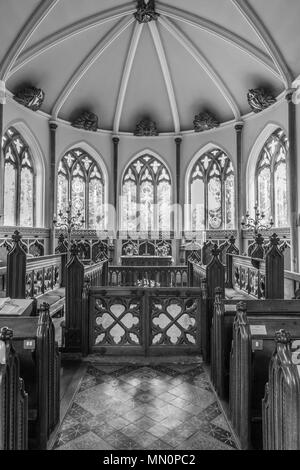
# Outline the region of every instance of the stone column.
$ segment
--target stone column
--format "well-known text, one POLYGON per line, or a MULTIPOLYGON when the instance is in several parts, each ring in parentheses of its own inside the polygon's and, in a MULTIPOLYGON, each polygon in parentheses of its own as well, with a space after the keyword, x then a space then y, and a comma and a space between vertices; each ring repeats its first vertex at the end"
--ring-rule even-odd
POLYGON ((243 240, 241 226, 241 221, 243 214, 243 187, 245 189, 245 184, 242 183, 242 138, 244 123, 239 121, 235 126, 236 136, 236 152, 237 160, 236 183, 236 202, 237 200, 236 207, 236 219, 237 237, 240 253, 243 253, 243 240))
MULTIPOLYGON (((181 206, 181 211, 183 216, 183 208, 184 204, 181 204, 181 198, 180 200, 181 192, 181 150, 182 138, 180 137, 175 138, 176 150, 176 203, 178 207, 181 206)), ((179 265, 180 259, 181 236, 182 235, 178 232, 183 230, 182 224, 179 223, 180 221, 177 215, 177 227, 174 226, 174 234, 180 237, 175 240, 175 242, 173 245, 173 251, 174 249, 174 244, 176 248, 175 252, 176 254, 175 259, 175 263, 179 265)))
POLYGON ((116 233, 116 238, 114 241, 114 262, 116 265, 119 258, 118 242, 119 222, 119 215, 118 192, 118 161, 119 145, 120 139, 115 135, 112 140, 113 142, 113 181, 114 181, 113 185, 113 189, 114 193, 113 197, 115 212, 115 221, 114 221, 116 233))
POLYGON ((50 229, 49 250, 49 254, 54 254, 55 248, 55 232, 54 228, 53 219, 54 214, 56 205, 56 147, 56 139, 57 123, 53 121, 49 121, 50 137, 50 170, 49 179, 48 208, 48 225, 50 229))
POLYGON ((4 81, 0 81, 0 225, 4 225, 4 157, 2 147, 2 142, 4 134, 4 106, 6 103, 6 89, 4 81))
POLYGON ((289 155, 287 161, 289 188, 289 209, 291 233, 291 267, 292 271, 297 272, 299 271, 299 252, 298 229, 299 224, 298 221, 299 217, 298 208, 298 188, 297 157, 297 140, 296 117, 296 105, 293 99, 295 89, 289 89, 286 94, 286 98, 288 105, 288 128, 289 150, 289 155))

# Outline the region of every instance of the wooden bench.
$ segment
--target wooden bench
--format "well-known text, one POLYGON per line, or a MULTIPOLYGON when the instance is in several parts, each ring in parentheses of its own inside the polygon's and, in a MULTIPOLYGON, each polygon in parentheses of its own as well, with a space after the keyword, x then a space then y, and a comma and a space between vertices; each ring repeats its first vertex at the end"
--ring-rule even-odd
POLYGON ((20 368, 19 359, 12 345, 13 331, 6 327, 2 327, 0 333, 0 450, 27 450, 28 440, 28 396, 24 389, 24 383, 20 376, 20 368))
POLYGON ((36 299, 36 309, 34 315, 42 304, 46 303, 50 305, 50 312, 51 316, 58 314, 63 317, 65 298, 65 289, 61 281, 63 272, 62 259, 63 255, 59 255, 45 256, 37 258, 27 258, 26 254, 21 245, 21 235, 17 230, 13 236, 13 248, 8 252, 7 259, 7 278, 6 295, 11 298, 18 299, 32 298, 36 299))
POLYGON ((55 338, 54 326, 49 311, 49 305, 43 303, 39 317, 31 317, 22 316, 18 317, 0 316, 0 328, 5 327, 9 328, 14 331, 13 342, 13 346, 18 355, 20 363, 20 373, 24 381, 26 390, 28 394, 29 445, 30 449, 46 449, 49 436, 59 422, 60 394, 60 356, 55 338))
POLYGON ((250 311, 246 303, 239 303, 233 327, 233 337, 230 361, 230 416, 232 425, 240 441, 242 449, 248 449, 252 447, 262 449, 262 409, 261 405, 268 377, 269 363, 275 347, 275 335, 278 330, 285 329, 292 331, 292 337, 295 341, 300 339, 300 301, 277 301, 269 302, 269 306, 265 305, 261 312, 250 311))
POLYGON ((262 403, 263 446, 264 450, 300 450, 300 368, 299 353, 292 352, 292 345, 291 336, 285 329, 277 332, 275 338, 276 348, 270 362, 269 368, 268 381, 265 391, 265 396, 262 403))

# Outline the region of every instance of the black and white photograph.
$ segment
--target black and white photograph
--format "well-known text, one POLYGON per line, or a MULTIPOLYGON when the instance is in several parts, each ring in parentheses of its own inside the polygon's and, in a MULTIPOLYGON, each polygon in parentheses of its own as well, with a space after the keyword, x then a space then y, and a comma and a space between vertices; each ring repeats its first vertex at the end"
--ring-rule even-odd
POLYGON ((102 468, 113 466, 128 468, 154 465, 199 466, 205 451, 230 457, 226 451, 250 452, 300 450, 300 187, 300 0, 0 0, 0 451, 24 451, 24 458, 38 451, 93 451, 92 458, 102 468))

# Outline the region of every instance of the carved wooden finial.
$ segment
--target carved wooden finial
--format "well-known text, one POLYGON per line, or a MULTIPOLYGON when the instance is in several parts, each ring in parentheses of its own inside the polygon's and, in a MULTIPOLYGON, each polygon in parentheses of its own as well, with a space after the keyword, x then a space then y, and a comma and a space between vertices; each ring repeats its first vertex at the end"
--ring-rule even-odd
POLYGON ((74 257, 79 255, 79 247, 77 243, 75 242, 73 242, 71 246, 70 252, 73 257, 74 255, 74 257))
POLYGON ((13 337, 13 330, 7 327, 2 327, 0 333, 0 340, 6 342, 10 341, 13 337))
POLYGON ((246 302, 239 302, 237 305, 237 311, 243 311, 243 312, 247 311, 247 306, 246 302))
POLYGON ((274 233, 270 238, 270 242, 271 246, 279 246, 280 243, 280 239, 276 233, 274 233))
POLYGON ((21 241, 22 237, 21 233, 17 230, 16 230, 12 236, 12 238, 13 242, 18 243, 21 241))
POLYGON ((221 251, 218 246, 217 244, 214 244, 212 249, 211 251, 211 255, 212 253, 213 257, 217 258, 221 253, 221 251))
POLYGON ((263 237, 260 233, 256 235, 255 240, 256 244, 260 246, 262 246, 264 243, 264 239, 263 237))
POLYGON ((228 241, 229 241, 230 245, 234 246, 236 241, 236 239, 234 235, 231 235, 231 236, 228 241))
POLYGON ((290 333, 283 329, 281 329, 275 333, 275 340, 276 344, 279 344, 290 345, 292 341, 290 333))

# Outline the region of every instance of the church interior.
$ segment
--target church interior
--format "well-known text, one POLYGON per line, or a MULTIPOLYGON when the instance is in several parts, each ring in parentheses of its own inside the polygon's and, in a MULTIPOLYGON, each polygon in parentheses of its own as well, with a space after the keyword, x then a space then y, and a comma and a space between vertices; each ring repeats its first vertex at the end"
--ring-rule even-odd
POLYGON ((300 141, 300 2, 296 0, 115 0, 0 0, 0 446, 0 450, 196 451, 205 450, 300 450, 300 273, 299 269, 300 179, 299 145, 300 141))

